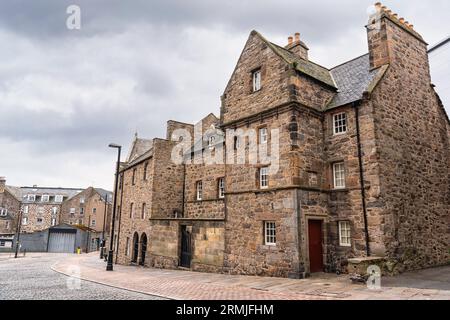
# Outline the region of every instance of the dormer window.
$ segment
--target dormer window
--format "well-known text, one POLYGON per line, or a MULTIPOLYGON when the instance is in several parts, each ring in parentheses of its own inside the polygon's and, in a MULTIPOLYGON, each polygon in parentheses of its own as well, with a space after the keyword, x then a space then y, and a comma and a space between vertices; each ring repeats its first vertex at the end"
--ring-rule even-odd
POLYGON ((42 195, 41 200, 41 202, 49 202, 50 198, 50 196, 48 195, 42 195))
POLYGON ((59 203, 63 202, 63 196, 61 195, 56 195, 55 198, 55 202, 59 203))
POLYGON ((261 90, 261 69, 260 69, 253 71, 252 74, 253 92, 257 92, 257 91, 261 90))
POLYGON ((28 195, 27 196, 27 200, 33 202, 36 200, 36 195, 32 195, 30 194, 28 195))

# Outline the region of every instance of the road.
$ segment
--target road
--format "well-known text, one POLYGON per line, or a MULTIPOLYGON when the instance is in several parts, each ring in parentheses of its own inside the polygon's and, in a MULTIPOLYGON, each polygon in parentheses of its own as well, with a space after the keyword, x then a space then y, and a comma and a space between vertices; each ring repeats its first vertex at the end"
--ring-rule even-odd
POLYGON ((0 257, 0 300, 158 300, 163 299, 158 297, 110 287, 80 280, 80 282, 51 270, 51 266, 56 262, 68 256, 61 254, 44 255, 30 254, 29 256, 16 259, 9 258, 3 254, 0 257))

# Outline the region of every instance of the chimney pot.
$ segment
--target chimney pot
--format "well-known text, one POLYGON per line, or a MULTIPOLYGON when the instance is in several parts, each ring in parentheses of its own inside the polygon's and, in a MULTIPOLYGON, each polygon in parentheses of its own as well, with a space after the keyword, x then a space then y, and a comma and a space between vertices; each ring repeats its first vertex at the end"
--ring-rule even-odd
POLYGON ((383 6, 381 7, 382 11, 386 11, 387 9, 387 7, 385 6, 383 6))
POLYGON ((288 43, 289 45, 292 44, 293 40, 293 38, 294 37, 290 36, 288 38, 288 43))
POLYGON ((396 13, 394 13, 393 16, 395 19, 398 19, 398 14, 396 13))
POLYGON ((405 21, 405 19, 403 17, 399 19, 399 22, 403 24, 405 21))
POLYGON ((295 42, 300 42, 300 33, 296 32, 298 33, 295 33, 294 37, 295 35, 295 42))

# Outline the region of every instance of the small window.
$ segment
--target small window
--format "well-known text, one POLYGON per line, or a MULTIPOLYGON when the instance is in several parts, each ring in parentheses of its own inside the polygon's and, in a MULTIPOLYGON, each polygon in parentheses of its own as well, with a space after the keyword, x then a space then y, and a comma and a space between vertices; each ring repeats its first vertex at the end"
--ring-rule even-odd
POLYGON ((333 164, 333 173, 334 185, 334 189, 344 189, 345 187, 345 172, 344 163, 342 162, 338 163, 333 164))
POLYGON ((208 145, 210 148, 214 147, 215 143, 215 136, 210 136, 208 139, 208 145))
POLYGON ((340 221, 339 224, 339 242, 340 246, 346 247, 350 247, 351 245, 351 233, 350 222, 348 221, 340 221))
POLYGON ((77 224, 79 225, 83 225, 83 219, 79 219, 77 224))
POLYGON ((137 170, 135 167, 132 172, 132 185, 135 185, 135 179, 137 170))
POLYGON ((52 218, 51 221, 51 226, 55 226, 56 224, 56 218, 52 218))
POLYGON ((6 216, 7 214, 7 209, 1 208, 0 209, 0 216, 6 216))
POLYGON ((55 202, 59 203, 63 202, 63 196, 61 195, 56 195, 55 198, 55 202))
POLYGON ((56 207, 52 207, 52 214, 55 215, 57 214, 58 210, 58 208, 56 207))
POLYGON ((147 161, 144 165, 143 176, 143 180, 146 181, 147 179, 147 177, 148 163, 147 161))
POLYGON ((27 195, 27 201, 29 201, 34 202, 36 199, 36 195, 27 195))
POLYGON ((28 223, 28 217, 23 217, 22 220, 22 225, 27 225, 28 223))
POLYGON ((85 203, 85 199, 86 198, 82 197, 80 199, 80 204, 84 204, 85 203))
POLYGON ((5 229, 6 228, 8 231, 10 228, 10 221, 6 221, 5 229))
POLYGON ((73 214, 71 215, 75 214, 76 210, 75 208, 70 208, 70 214, 73 214))
POLYGON ((80 215, 83 215, 84 213, 84 209, 82 206, 80 209, 80 215))
POLYGON ((96 214, 97 211, 96 208, 92 208, 92 213, 95 214, 96 214))
POLYGON ((219 178, 218 183, 218 194, 219 198, 223 199, 225 196, 225 178, 219 178))
POLYGON ((134 203, 131 203, 130 206, 130 218, 133 219, 134 217, 134 203))
POLYGON ((265 240, 265 245, 269 245, 273 246, 276 245, 276 226, 275 222, 271 221, 266 221, 265 223, 264 221, 264 226, 265 232, 264 230, 265 240))
POLYGON ((202 200, 202 181, 198 181, 196 184, 196 198, 198 201, 202 200))
POLYGON ((333 129, 334 135, 342 134, 347 132, 347 118, 346 113, 341 113, 339 114, 335 114, 333 117, 333 129))
POLYGON ((36 222, 37 220, 37 224, 42 224, 43 222, 43 218, 37 218, 36 222))
POLYGON ((260 187, 261 189, 265 189, 268 188, 268 176, 269 168, 267 167, 262 167, 264 168, 260 168, 260 173, 259 177, 260 181, 260 187))
POLYGON ((49 202, 50 198, 50 196, 48 195, 42 195, 41 200, 41 202, 49 202))
POLYGON ((24 214, 28 214, 29 212, 29 206, 24 206, 23 208, 23 212, 24 214))
POLYGON ((126 239, 125 254, 125 256, 128 256, 129 254, 129 244, 130 240, 128 236, 126 239))
POLYGON ((43 214, 45 213, 45 208, 43 207, 38 207, 37 213, 42 215, 43 214))
POLYGON ((253 92, 255 92, 261 90, 261 70, 259 69, 257 70, 255 70, 252 74, 253 92))
POLYGON ((96 226, 96 220, 92 220, 91 222, 91 226, 96 226))
POLYGON ((142 207, 141 218, 144 219, 146 218, 146 203, 143 203, 142 207))
POLYGON ((264 144, 268 142, 268 132, 267 128, 263 127, 265 128, 260 128, 259 131, 259 142, 260 144, 264 144))
POLYGON ((241 137, 237 136, 234 136, 234 150, 238 150, 240 148, 241 142, 241 137))

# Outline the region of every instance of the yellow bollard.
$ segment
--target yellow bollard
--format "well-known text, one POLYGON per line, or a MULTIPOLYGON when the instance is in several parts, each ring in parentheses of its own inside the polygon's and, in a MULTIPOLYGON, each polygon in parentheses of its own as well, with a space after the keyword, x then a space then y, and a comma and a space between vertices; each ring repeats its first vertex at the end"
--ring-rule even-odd
POLYGON ((76 251, 78 253, 76 254, 81 254, 81 249, 79 246, 76 251))

